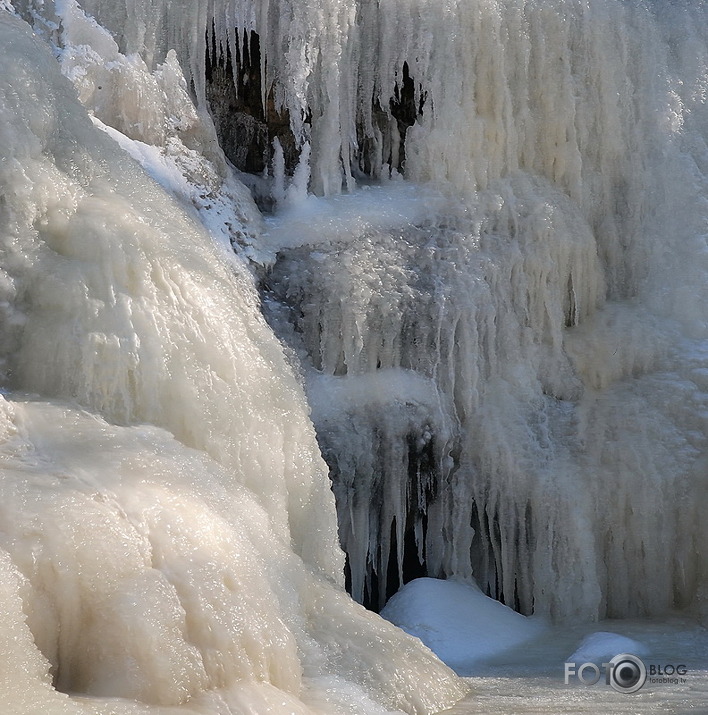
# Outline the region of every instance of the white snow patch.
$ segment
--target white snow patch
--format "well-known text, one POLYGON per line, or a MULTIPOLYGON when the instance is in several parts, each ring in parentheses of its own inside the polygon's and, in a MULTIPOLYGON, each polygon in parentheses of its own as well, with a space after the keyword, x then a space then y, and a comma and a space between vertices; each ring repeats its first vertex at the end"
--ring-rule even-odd
POLYGON ((423 642, 442 660, 460 675, 471 676, 479 664, 506 651, 515 648, 539 635, 546 627, 544 620, 524 616, 484 594, 476 585, 450 580, 422 578, 410 582, 392 597, 381 612, 382 616, 423 642))
POLYGON ((648 649, 643 643, 613 632, 598 631, 587 635, 581 642, 578 648, 568 657, 567 662, 583 663, 588 662, 598 662, 604 659, 608 660, 619 654, 628 653, 638 656, 648 655, 648 649))

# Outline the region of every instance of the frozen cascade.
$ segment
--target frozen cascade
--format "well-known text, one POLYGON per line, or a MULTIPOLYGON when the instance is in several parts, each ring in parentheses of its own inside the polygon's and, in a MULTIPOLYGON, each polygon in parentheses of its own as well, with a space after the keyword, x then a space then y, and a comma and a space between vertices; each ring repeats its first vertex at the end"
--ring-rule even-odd
MULTIPOLYGON (((258 308, 257 295, 248 272, 197 224, 198 205, 186 210, 144 173, 113 140, 94 127, 46 46, 12 13, 0 10, 0 133, 1 317, 4 394, 0 398, 0 557, 2 600, 0 699, 4 713, 41 713, 431 712, 454 702, 467 688, 419 643, 354 603, 340 587, 342 560, 337 541, 333 499, 300 386, 258 308)), ((168 174, 168 149, 150 167, 168 174)), ((94 23, 73 28, 106 40, 94 23)), ((243 194, 241 213, 257 213, 243 194)))
POLYGON ((708 21, 705 2, 513 0, 208 0, 135 2, 4 0, 3 17, 2 231, 3 430, 8 496, 3 496, 3 639, 14 666, 2 671, 19 711, 146 711, 150 706, 209 712, 435 710, 459 696, 463 688, 427 652, 348 601, 336 585, 341 571, 333 509, 301 386, 289 363, 299 360, 321 448, 330 465, 353 593, 376 606, 413 574, 475 578, 486 592, 524 612, 586 618, 660 613, 681 606, 706 614, 705 519, 708 401, 706 311, 708 21), (260 38, 260 103, 287 117, 300 162, 290 178, 279 134, 270 171, 279 210, 264 222, 223 155, 206 85, 207 52, 238 57, 244 31, 260 38), (171 200, 89 122, 49 58, 10 15, 16 11, 53 50, 93 121, 166 189, 171 200), (289 361, 261 318, 252 279, 228 246, 260 266, 268 320, 291 350, 289 361), (66 698, 49 686, 98 698, 66 698), (200 221, 222 248, 207 244, 200 221))
MULTIPOLYGON (((320 441, 332 471, 354 596, 376 607, 414 575, 476 577, 486 591, 525 612, 589 618, 660 613, 677 606, 699 605, 707 568, 699 555, 705 537, 699 514, 706 474, 704 350, 706 331, 706 108, 708 49, 705 3, 479 3, 446 3, 446 12, 361 3, 357 31, 371 54, 351 71, 363 86, 375 72, 375 106, 385 106, 405 60, 416 80, 423 111, 407 131, 404 176, 438 185, 370 187, 354 208, 346 197, 284 210, 270 223, 270 244, 279 257, 267 283, 275 303, 272 322, 311 366, 309 390, 320 441)), ((399 176, 386 162, 393 138, 368 133, 368 93, 356 96, 358 168, 368 163, 373 177, 399 176), (379 162, 365 154, 374 143, 379 162)))
MULTIPOLYGON (((293 306, 289 313, 276 310, 275 323, 290 320, 297 327, 290 340, 313 360, 310 394, 320 441, 335 476, 341 538, 349 557, 353 594, 368 603, 381 605, 400 583, 423 571, 434 576, 476 577, 486 591, 523 611, 589 617, 659 612, 692 601, 700 578, 698 509, 705 468, 705 438, 701 422, 707 402, 697 355, 672 370, 668 335, 636 300, 603 303, 603 280, 592 234, 568 198, 542 183, 514 179, 500 187, 500 193, 482 192, 477 210, 440 201, 439 213, 420 223, 386 229, 341 225, 338 243, 297 245, 281 251, 270 280, 277 301, 293 306), (660 519, 654 514, 657 500, 664 505, 660 519)), ((372 203, 422 200, 404 189, 370 189, 372 203)), ((283 219, 282 230, 292 236, 293 218, 283 219)))

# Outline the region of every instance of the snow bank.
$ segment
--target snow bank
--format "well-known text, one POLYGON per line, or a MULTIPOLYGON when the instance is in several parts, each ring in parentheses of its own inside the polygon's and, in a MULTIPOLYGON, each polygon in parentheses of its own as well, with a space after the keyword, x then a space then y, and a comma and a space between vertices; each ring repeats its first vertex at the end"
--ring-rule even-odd
POLYGON ((381 613, 383 617, 419 639, 460 675, 469 676, 474 674, 476 666, 507 651, 512 651, 526 642, 539 636, 545 628, 544 621, 523 616, 504 605, 484 595, 476 585, 448 580, 421 578, 410 582, 391 598, 381 613))

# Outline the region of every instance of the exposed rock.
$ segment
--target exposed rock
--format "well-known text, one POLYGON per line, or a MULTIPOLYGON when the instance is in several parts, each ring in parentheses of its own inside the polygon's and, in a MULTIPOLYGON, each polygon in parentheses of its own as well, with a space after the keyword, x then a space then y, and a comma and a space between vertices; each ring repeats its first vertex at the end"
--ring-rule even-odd
POLYGON ((275 105, 272 88, 269 88, 265 107, 263 106, 260 39, 257 33, 243 31, 237 54, 234 59, 229 48, 216 40, 212 30, 206 58, 206 96, 221 145, 227 157, 238 170, 259 175, 269 166, 272 156, 274 139, 278 138, 284 153, 286 171, 292 171, 297 163, 299 151, 290 127, 290 122, 287 110, 279 112, 275 105))

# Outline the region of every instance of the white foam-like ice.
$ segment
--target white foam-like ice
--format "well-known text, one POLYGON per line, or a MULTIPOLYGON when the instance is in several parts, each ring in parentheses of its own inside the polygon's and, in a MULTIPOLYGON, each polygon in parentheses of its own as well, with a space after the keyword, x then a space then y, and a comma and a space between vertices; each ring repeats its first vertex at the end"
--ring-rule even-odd
MULTIPOLYGON (((10 712, 323 712, 434 711, 462 694, 461 682, 414 640, 357 606, 344 593, 333 503, 309 413, 336 480, 341 539, 349 554, 353 593, 383 602, 415 558, 431 574, 479 582, 483 591, 521 610, 570 619, 706 611, 705 518, 708 406, 706 363, 708 8, 704 2, 515 0, 153 0, 56 0, 0 1, 0 252, 0 345, 3 517, 1 533, 3 704, 10 712), (204 51, 210 29, 236 54, 238 29, 260 34, 263 103, 287 110, 301 162, 287 178, 282 150, 270 170, 278 211, 264 223, 224 159, 206 106, 204 51), (240 258, 225 255, 228 245, 259 264, 272 322, 295 350, 310 398, 264 319, 252 276, 240 258), (390 100, 400 92, 407 62, 418 115, 403 137, 390 100)), ((504 610, 510 636, 529 622, 504 610)))

